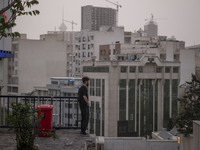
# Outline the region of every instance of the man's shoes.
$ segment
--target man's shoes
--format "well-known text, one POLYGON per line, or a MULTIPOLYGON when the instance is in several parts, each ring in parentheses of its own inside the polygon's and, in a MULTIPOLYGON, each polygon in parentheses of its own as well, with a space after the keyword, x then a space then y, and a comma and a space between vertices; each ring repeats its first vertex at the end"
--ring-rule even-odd
POLYGON ((88 134, 85 132, 81 132, 81 134, 86 135, 88 134))

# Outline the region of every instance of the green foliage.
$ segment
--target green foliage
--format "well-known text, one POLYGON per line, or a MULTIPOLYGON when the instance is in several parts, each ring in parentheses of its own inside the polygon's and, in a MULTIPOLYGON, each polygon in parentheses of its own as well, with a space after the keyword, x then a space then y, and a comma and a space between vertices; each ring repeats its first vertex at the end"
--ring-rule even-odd
POLYGON ((7 36, 14 38, 14 37, 18 37, 21 35, 17 32, 12 32, 14 33, 6 32, 8 31, 17 24, 13 21, 15 21, 16 17, 26 15, 39 15, 40 12, 37 10, 28 10, 33 6, 39 4, 38 0, 12 0, 14 1, 9 1, 7 6, 0 10, 0 40, 3 37, 9 37, 7 36), (7 11, 11 11, 12 14, 10 18, 6 18, 6 16, 2 14, 7 11))
MULTIPOLYGON (((41 110, 37 110, 33 107, 27 104, 23 104, 19 103, 18 104, 14 103, 12 103, 12 111, 10 115, 9 115, 7 119, 9 124, 13 126, 13 129, 16 135, 17 149, 18 150, 35 150, 34 142, 36 137, 38 134, 38 126, 40 121, 44 114, 42 113, 41 112, 39 116, 37 116, 37 112, 41 110)), ((52 136, 53 140, 58 139, 58 138, 55 132, 51 131, 46 131, 44 130, 46 135, 52 136)))
POLYGON ((17 150, 35 150, 34 143, 35 138, 38 130, 38 117, 37 117, 35 108, 33 108, 29 105, 26 104, 24 105, 20 103, 16 104, 17 103, 12 103, 12 112, 8 117, 8 121, 13 127, 14 131, 16 134, 17 150))
POLYGON ((178 116, 175 118, 175 122, 179 132, 180 133, 184 134, 186 136, 192 133, 193 131, 193 120, 200 120, 200 80, 194 75, 192 75, 192 81, 190 82, 186 82, 187 86, 186 85, 186 90, 185 95, 181 98, 179 100, 180 104, 180 108, 178 116))

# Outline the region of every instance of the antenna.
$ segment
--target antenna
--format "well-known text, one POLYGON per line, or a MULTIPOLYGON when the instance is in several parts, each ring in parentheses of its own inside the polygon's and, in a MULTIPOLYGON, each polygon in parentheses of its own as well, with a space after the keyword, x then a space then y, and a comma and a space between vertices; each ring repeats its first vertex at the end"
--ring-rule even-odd
POLYGON ((121 5, 117 2, 115 3, 108 0, 104 0, 116 6, 116 26, 118 26, 118 18, 119 8, 121 8, 123 6, 121 5))
POLYGON ((64 21, 71 24, 72 26, 72 32, 74 28, 75 27, 73 26, 78 24, 76 23, 72 20, 73 21, 62 20, 64 21))
POLYGON ((63 5, 62 12, 62 23, 64 23, 64 7, 63 5))
POLYGON ((149 21, 162 20, 166 20, 168 18, 154 18, 154 16, 152 12, 151 14, 151 18, 147 19, 145 19, 145 21, 149 21))

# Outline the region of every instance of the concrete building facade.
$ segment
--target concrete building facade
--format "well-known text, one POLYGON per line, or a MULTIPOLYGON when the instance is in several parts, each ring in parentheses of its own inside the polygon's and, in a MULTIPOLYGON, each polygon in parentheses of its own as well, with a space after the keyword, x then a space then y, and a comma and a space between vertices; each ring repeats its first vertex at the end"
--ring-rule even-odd
POLYGON ((47 34, 46 36, 42 35, 40 40, 31 40, 26 38, 26 35, 22 35, 21 38, 14 39, 12 43, 12 50, 14 55, 14 59, 9 59, 8 66, 8 85, 7 94, 12 95, 19 95, 33 92, 34 86, 44 86, 50 82, 50 77, 55 76, 67 76, 67 51, 68 43, 58 38, 63 36, 62 34, 58 35, 51 34, 47 34))
POLYGON ((161 130, 162 128, 167 126, 169 118, 176 114, 178 109, 178 104, 177 100, 180 77, 180 62, 163 62, 156 56, 144 56, 138 61, 117 61, 95 62, 95 67, 92 67, 92 62, 84 62, 83 74, 90 77, 90 90, 91 112, 90 127, 90 133, 93 133, 97 135, 116 137, 117 136, 141 136, 150 135, 152 130, 153 131, 161 130))
POLYGON ((184 45, 181 41, 173 40, 169 40, 165 37, 150 38, 139 36, 134 39, 134 44, 118 44, 119 52, 115 54, 116 44, 106 45, 100 46, 100 59, 105 56, 108 60, 83 62, 83 75, 91 77, 90 84, 91 118, 90 121, 90 132, 99 136, 110 136, 114 137, 119 136, 142 136, 151 135, 151 131, 160 131, 164 128, 167 128, 170 119, 178 113, 178 104, 177 97, 181 96, 184 92, 178 87, 191 79, 191 73, 195 73, 195 52, 191 50, 189 51, 184 49, 184 45), (105 53, 101 53, 101 51, 105 51, 105 53))
POLYGON ((122 27, 114 27, 102 26, 100 29, 100 31, 83 31, 76 33, 75 34, 75 49, 74 53, 75 57, 75 63, 73 68, 75 68, 75 76, 81 76, 82 74, 82 70, 81 63, 85 61, 87 61, 93 59, 93 58, 98 60, 99 58, 99 46, 102 45, 116 43, 124 43, 124 28, 122 27))
POLYGON ((86 29, 92 31, 97 31, 99 30, 101 26, 108 26, 115 27, 116 25, 116 10, 111 8, 95 7, 91 5, 86 5, 88 6, 83 6, 81 9, 81 30, 85 30, 86 29))

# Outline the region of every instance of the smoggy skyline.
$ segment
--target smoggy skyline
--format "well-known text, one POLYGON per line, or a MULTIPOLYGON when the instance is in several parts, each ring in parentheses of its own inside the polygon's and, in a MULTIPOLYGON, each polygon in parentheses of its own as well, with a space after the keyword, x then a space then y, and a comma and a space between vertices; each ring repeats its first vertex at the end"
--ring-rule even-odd
MULTIPOLYGON (((165 35, 169 37, 175 36, 177 40, 181 40, 186 42, 186 46, 197 44, 200 44, 200 21, 199 17, 200 11, 200 0, 117 0, 122 6, 119 11, 119 26, 124 26, 126 31, 130 31, 134 32, 140 28, 144 29, 145 19, 150 19, 152 12, 155 18, 163 18, 165 19, 155 20, 158 24, 158 35, 165 35)), ((32 9, 37 9, 41 12, 39 16, 23 16, 16 19, 17 26, 12 30, 27 34, 28 38, 33 39, 38 39, 40 34, 44 34, 48 31, 52 31, 59 30, 59 27, 62 21, 62 11, 64 7, 64 19, 69 21, 73 21, 79 24, 73 27, 75 31, 79 31, 81 27, 81 6, 90 5, 101 7, 106 7, 115 8, 117 7, 109 3, 104 0, 56 0, 58 1, 50 0, 39 0, 40 4, 32 9)), ((71 24, 65 23, 68 28, 67 31, 71 31, 71 24)), ((116 2, 115 0, 110 1, 116 2)))

